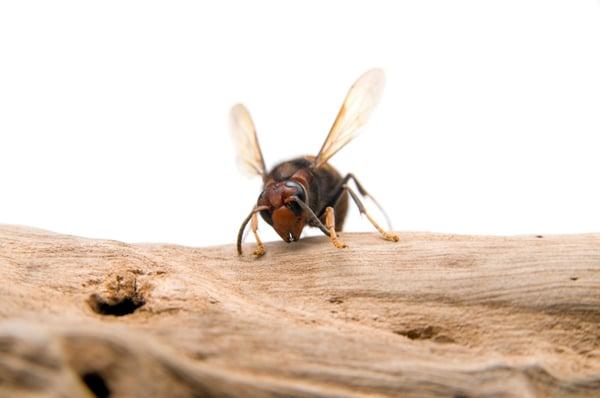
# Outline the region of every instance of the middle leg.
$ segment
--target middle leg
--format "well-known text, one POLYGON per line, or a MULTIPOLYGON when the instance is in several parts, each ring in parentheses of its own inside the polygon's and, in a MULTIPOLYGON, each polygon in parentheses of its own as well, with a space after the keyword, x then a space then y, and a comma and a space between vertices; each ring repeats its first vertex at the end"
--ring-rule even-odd
MULTIPOLYGON (((364 187, 352 173, 347 173, 342 179, 333 190, 334 193, 329 202, 326 206, 333 206, 338 202, 345 191, 343 186, 346 186, 350 180, 354 181, 359 193, 364 197, 369 198, 378 208, 383 215, 386 221, 388 228, 392 230, 391 222, 388 215, 383 208, 375 198, 370 194, 367 191, 364 187)), ((324 211, 324 207, 319 214, 320 216, 324 211)))
MULTIPOLYGON (((360 199, 354 191, 347 185, 344 185, 339 188, 339 191, 335 193, 333 197, 335 201, 329 206, 335 206, 336 202, 341 198, 344 192, 347 192, 358 207, 360 213, 366 216, 369 221, 377 230, 381 234, 384 239, 395 242, 399 241, 399 235, 395 233, 384 230, 375 220, 366 209, 360 199)), ((328 209, 332 207, 327 207, 328 209)))

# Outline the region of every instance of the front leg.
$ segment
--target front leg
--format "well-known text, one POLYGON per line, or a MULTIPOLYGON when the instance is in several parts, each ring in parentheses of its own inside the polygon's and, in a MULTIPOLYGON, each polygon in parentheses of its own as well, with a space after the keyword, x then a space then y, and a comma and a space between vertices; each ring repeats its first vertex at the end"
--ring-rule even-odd
POLYGON ((325 221, 326 227, 329 232, 329 236, 330 240, 334 245, 337 249, 349 247, 347 245, 338 239, 337 234, 335 230, 335 215, 333 207, 327 207, 325 211, 325 221))
POLYGON ((344 248, 348 246, 338 239, 335 229, 335 220, 334 211, 332 207, 328 207, 326 210, 326 215, 325 220, 326 224, 325 226, 308 205, 296 196, 292 196, 286 200, 286 203, 295 202, 302 208, 306 215, 309 221, 313 223, 313 225, 319 228, 324 234, 328 236, 333 244, 338 248, 344 248))
POLYGON ((265 253, 264 246, 258 235, 257 231, 258 225, 257 213, 263 210, 267 210, 269 208, 266 206, 259 206, 254 208, 250 214, 246 218, 243 222, 238 232, 237 241, 237 249, 238 255, 242 255, 242 243, 244 236, 244 232, 247 225, 250 220, 252 220, 252 230, 255 237, 257 241, 257 247, 254 253, 257 257, 261 256, 265 253))
POLYGON ((254 212, 252 216, 251 224, 251 228, 256 240, 256 248, 253 253, 256 258, 260 257, 264 255, 265 253, 265 247, 258 234, 258 213, 254 212))

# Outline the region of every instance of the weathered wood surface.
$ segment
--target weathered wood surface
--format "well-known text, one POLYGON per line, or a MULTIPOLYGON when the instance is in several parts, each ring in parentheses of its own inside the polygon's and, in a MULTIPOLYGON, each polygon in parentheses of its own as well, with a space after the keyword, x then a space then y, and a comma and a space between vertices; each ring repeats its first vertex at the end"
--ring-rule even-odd
POLYGON ((157 244, 132 244, 67 236, 24 227, 0 226, 0 397, 48 397, 109 396, 113 397, 188 396, 271 397, 306 396, 322 397, 373 396, 600 396, 600 234, 561 236, 481 237, 402 232, 400 243, 390 243, 370 234, 342 234, 350 248, 336 251, 325 238, 310 238, 294 244, 268 243, 265 258, 237 257, 233 246, 196 248, 157 244))

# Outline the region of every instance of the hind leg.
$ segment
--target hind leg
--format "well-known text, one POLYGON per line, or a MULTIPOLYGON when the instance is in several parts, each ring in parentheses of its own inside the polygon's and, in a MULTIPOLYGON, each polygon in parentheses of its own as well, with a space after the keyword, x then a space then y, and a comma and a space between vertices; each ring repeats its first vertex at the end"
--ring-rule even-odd
MULTIPOLYGON (((378 208, 385 218, 387 223, 388 229, 392 229, 391 223, 389 218, 386 212, 382 207, 372 195, 368 193, 364 187, 352 173, 348 173, 338 184, 334 190, 334 193, 327 206, 333 206, 338 202, 345 191, 342 187, 347 186, 348 180, 353 180, 361 196, 369 198, 378 208)), ((369 216, 371 222, 375 222, 371 220, 369 216)), ((357 197, 356 195, 353 196, 357 197)))
MULTIPOLYGON (((395 242, 399 241, 399 235, 395 233, 384 230, 369 213, 364 206, 361 200, 351 188, 344 184, 343 184, 332 197, 332 199, 330 202, 334 207, 337 202, 343 195, 346 191, 348 193, 357 206, 361 214, 364 214, 372 225, 374 226, 384 239, 395 242)), ((365 196, 368 196, 362 187, 357 182, 357 186, 360 186, 359 191, 365 192, 365 196)), ((346 180, 354 177, 350 174, 345 177, 345 181, 346 180)))

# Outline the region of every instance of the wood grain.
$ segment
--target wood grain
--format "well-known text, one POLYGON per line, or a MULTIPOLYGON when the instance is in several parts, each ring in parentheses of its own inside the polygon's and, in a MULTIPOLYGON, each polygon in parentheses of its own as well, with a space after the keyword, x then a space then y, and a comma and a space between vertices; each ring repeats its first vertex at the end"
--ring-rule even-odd
POLYGON ((131 244, 61 235, 25 227, 0 226, 0 397, 74 397, 83 396, 140 397, 160 396, 295 397, 429 396, 600 396, 600 234, 556 236, 483 237, 401 232, 399 243, 390 243, 370 234, 342 234, 350 248, 336 251, 325 238, 309 238, 293 244, 267 243, 267 253, 262 259, 236 256, 234 246, 195 248, 163 244, 131 244))

